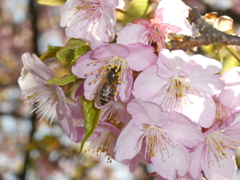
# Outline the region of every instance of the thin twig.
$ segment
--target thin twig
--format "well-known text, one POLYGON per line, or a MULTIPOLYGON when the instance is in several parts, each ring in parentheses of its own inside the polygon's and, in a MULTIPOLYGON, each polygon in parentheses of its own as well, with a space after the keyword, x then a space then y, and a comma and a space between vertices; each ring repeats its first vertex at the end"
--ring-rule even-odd
POLYGON ((168 48, 172 50, 177 49, 181 49, 185 51, 189 50, 194 47, 204 45, 208 45, 218 43, 216 44, 233 45, 240 45, 240 37, 236 35, 227 34, 227 33, 220 31, 216 29, 211 25, 205 22, 204 20, 199 13, 197 8, 195 7, 189 11, 189 20, 195 24, 201 34, 200 36, 196 37, 189 36, 185 36, 183 40, 181 41, 176 40, 172 40, 168 45, 168 48))

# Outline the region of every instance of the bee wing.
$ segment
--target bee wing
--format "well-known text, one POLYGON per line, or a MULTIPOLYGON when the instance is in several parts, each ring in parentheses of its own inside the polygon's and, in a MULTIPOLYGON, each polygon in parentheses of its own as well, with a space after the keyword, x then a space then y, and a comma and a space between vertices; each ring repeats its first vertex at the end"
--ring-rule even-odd
POLYGON ((95 103, 95 105, 97 108, 101 108, 105 106, 101 105, 100 98, 100 91, 103 86, 103 85, 105 82, 109 82, 106 75, 105 75, 102 80, 94 94, 95 95, 94 99, 95 103))
POLYGON ((101 84, 100 84, 96 93, 95 100, 95 106, 98 108, 102 108, 109 104, 111 101, 115 100, 116 97, 115 92, 116 94, 116 89, 118 82, 117 80, 113 82, 110 82, 107 77, 105 77, 101 84), (102 105, 103 100, 104 101, 106 101, 106 104, 102 105))

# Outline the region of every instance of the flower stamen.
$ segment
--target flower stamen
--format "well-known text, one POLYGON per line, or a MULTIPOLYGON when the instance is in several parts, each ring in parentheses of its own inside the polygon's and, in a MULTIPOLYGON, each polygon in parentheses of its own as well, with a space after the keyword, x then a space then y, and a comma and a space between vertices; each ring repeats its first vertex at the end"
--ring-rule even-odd
POLYGON ((183 102, 186 106, 189 102, 189 104, 193 104, 187 95, 188 93, 189 95, 189 91, 192 92, 195 90, 191 88, 186 82, 185 78, 183 77, 175 77, 170 79, 169 79, 168 83, 164 86, 166 87, 160 91, 156 96, 162 97, 163 99, 161 104, 164 109, 165 110, 169 110, 173 108, 176 108, 179 107, 183 102))

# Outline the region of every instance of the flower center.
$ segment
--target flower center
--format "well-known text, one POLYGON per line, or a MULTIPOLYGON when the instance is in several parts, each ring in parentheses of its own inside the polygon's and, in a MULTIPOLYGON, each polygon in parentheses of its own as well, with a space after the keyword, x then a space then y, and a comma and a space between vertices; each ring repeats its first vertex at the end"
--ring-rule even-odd
POLYGON ((165 42, 165 39, 164 41, 166 34, 167 36, 166 32, 165 27, 161 25, 160 21, 159 23, 155 22, 152 22, 150 25, 148 35, 147 33, 149 44, 156 42, 161 42, 161 41, 165 42))
POLYGON ((76 14, 79 13, 79 17, 81 17, 80 22, 81 21, 88 20, 90 18, 94 19, 99 18, 100 14, 101 4, 99 1, 100 0, 94 0, 90 1, 86 0, 80 0, 82 1, 78 1, 78 6, 76 8, 76 12, 77 10, 76 14), (81 16, 80 15, 81 13, 81 16))
POLYGON ((128 68, 129 68, 129 67, 125 59, 126 58, 115 56, 114 57, 108 58, 108 66, 112 66, 117 68, 119 70, 124 70, 128 68))
POLYGON ((116 139, 116 137, 112 134, 109 132, 101 132, 99 136, 91 142, 90 146, 84 151, 85 153, 88 152, 92 151, 92 153, 99 157, 103 154, 102 153, 107 157, 107 162, 110 163, 112 162, 112 158, 114 158, 114 147, 116 139))
POLYGON ((175 108, 180 107, 182 103, 185 103, 187 105, 188 103, 193 104, 193 102, 191 102, 187 95, 189 92, 193 92, 195 90, 191 88, 187 83, 185 78, 183 77, 175 77, 170 79, 169 79, 168 83, 165 86, 156 96, 162 97, 163 101, 162 99, 161 105, 165 111, 171 110, 171 109, 175 108))
POLYGON ((168 33, 169 29, 167 24, 166 23, 162 23, 158 21, 152 21, 150 25, 148 31, 149 29, 148 35, 147 33, 149 44, 154 43, 154 42, 164 44, 167 40, 172 38, 168 33))
MULTIPOLYGON (((129 68, 129 67, 126 61, 123 57, 121 57, 115 56, 110 58, 98 61, 93 61, 92 64, 99 63, 100 63, 106 60, 109 63, 105 65, 99 70, 94 71, 93 73, 96 73, 98 74, 98 77, 93 81, 90 83, 95 84, 96 82, 97 81, 102 81, 103 79, 110 70, 113 69, 116 73, 117 78, 117 82, 118 84, 122 83, 126 83, 121 80, 122 76, 122 72, 123 73, 125 69, 129 68)), ((89 75, 93 74, 90 72, 87 74, 89 75)))
POLYGON ((79 1, 79 0, 77 2, 78 4, 76 8, 75 6, 74 13, 76 17, 77 15, 77 21, 72 22, 75 24, 76 27, 80 22, 79 30, 84 32, 83 33, 84 37, 88 36, 87 35, 87 33, 91 33, 93 30, 98 21, 98 20, 101 15, 102 8, 100 3, 99 0, 83 0, 79 1))
POLYGON ((37 113, 37 117, 41 117, 40 120, 41 120, 44 118, 48 119, 51 118, 50 123, 52 123, 53 119, 55 116, 56 111, 56 107, 58 103, 56 92, 54 88, 55 87, 47 86, 37 86, 25 91, 24 94, 25 98, 26 96, 28 100, 26 101, 28 102, 32 105, 35 105, 35 107, 31 112, 31 113, 35 111, 37 113))
MULTIPOLYGON (((205 157, 207 158, 206 161, 208 162, 209 166, 215 166, 215 164, 221 166, 220 162, 218 161, 225 159, 225 158, 229 158, 231 157, 227 157, 227 155, 225 151, 225 149, 230 149, 239 147, 240 143, 236 142, 232 137, 224 135, 220 130, 216 131, 215 131, 210 134, 205 138, 206 146, 207 150, 206 151, 207 153, 205 157)), ((223 163, 222 166, 225 166, 223 163)))
MULTIPOLYGON (((153 157, 157 154, 155 153, 159 153, 163 156, 162 157, 170 157, 172 156, 170 151, 169 149, 170 145, 171 147, 175 147, 174 143, 171 140, 165 132, 160 128, 155 126, 144 124, 143 123, 144 130, 144 134, 143 134, 141 139, 139 142, 139 148, 142 146, 143 142, 146 144, 145 154, 144 156, 146 159, 146 155, 153 157)), ((177 144, 176 146, 178 146, 177 144)), ((163 159, 165 158, 161 158, 163 159)), ((165 159, 164 161, 166 161, 165 159)))
POLYGON ((225 106, 221 104, 218 100, 214 100, 216 104, 216 112, 215 121, 220 122, 224 122, 226 118, 227 119, 232 113, 231 110, 225 106))

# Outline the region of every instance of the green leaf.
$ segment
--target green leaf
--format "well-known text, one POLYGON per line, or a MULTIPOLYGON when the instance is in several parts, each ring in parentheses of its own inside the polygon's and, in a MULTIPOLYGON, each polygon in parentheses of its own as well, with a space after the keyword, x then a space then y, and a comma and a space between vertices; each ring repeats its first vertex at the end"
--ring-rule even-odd
POLYGON ((65 0, 37 0, 38 5, 39 4, 51 6, 58 6, 63 4, 67 1, 65 0))
POLYGON ((78 39, 75 39, 71 38, 66 44, 66 45, 59 50, 56 54, 57 59, 59 63, 63 66, 65 66, 69 64, 74 58, 75 54, 75 50, 78 46, 82 46, 87 44, 83 41, 78 39))
POLYGON ((56 84, 60 86, 62 86, 70 83, 74 83, 78 78, 77 76, 73 75, 68 75, 70 76, 66 76, 62 78, 59 78, 55 77, 47 81, 46 84, 56 84))
POLYGON ((91 50, 89 46, 90 45, 82 45, 84 46, 80 46, 75 50, 74 54, 74 58, 71 63, 72 65, 75 64, 78 58, 91 50))
POLYGON ((38 58, 43 61, 44 60, 52 58, 55 58, 56 57, 56 53, 63 47, 55 46, 48 46, 48 50, 42 55, 38 58))
POLYGON ((86 133, 84 138, 81 143, 80 152, 81 153, 83 147, 86 141, 93 133, 95 128, 97 127, 101 112, 101 109, 97 109, 94 105, 94 101, 90 101, 84 98, 86 97, 82 96, 81 103, 82 101, 82 108, 84 116, 85 124, 85 129, 86 133))

